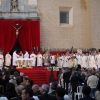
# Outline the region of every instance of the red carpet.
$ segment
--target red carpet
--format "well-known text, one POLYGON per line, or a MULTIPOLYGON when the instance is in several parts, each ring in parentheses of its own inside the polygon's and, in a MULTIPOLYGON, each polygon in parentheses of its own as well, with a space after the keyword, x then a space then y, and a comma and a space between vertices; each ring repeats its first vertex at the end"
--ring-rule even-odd
MULTIPOLYGON (((50 78, 50 75, 51 71, 46 70, 48 69, 43 69, 43 67, 36 67, 32 68, 24 68, 18 69, 19 71, 24 73, 25 76, 27 76, 34 81, 34 84, 38 84, 40 86, 43 84, 49 84, 50 82, 49 83, 50 78)), ((55 70, 54 72, 54 78, 56 82, 57 80, 57 74, 56 76, 57 72, 55 70)))

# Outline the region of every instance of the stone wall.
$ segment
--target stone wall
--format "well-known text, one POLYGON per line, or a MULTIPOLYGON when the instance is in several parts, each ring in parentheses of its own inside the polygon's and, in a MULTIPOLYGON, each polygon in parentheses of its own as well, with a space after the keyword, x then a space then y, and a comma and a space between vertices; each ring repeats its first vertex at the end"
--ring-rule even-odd
POLYGON ((100 23, 99 25, 100 19, 100 0, 38 0, 38 5, 37 10, 40 17, 41 27, 41 43, 42 47, 49 48, 47 47, 56 48, 71 48, 72 46, 75 48, 90 48, 92 47, 99 48, 100 38, 100 29, 99 31, 100 23), (61 26, 59 23, 59 7, 72 7, 73 9, 73 26, 61 26))

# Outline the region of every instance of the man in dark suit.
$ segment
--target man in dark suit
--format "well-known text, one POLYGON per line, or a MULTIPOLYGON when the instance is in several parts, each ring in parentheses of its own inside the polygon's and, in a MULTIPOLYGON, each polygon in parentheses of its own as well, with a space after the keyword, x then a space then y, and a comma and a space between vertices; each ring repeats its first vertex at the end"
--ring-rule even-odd
POLYGON ((77 76, 75 71, 73 71, 71 76, 71 80, 72 90, 72 100, 74 100, 74 92, 77 92, 77 88, 79 80, 79 77, 77 76))
POLYGON ((39 100, 56 100, 55 96, 53 96, 49 94, 48 95, 49 90, 49 86, 45 84, 44 83, 41 87, 40 93, 41 91, 42 95, 38 96, 39 100))
POLYGON ((66 69, 66 71, 63 75, 64 83, 64 89, 66 87, 66 91, 68 91, 68 85, 70 81, 71 71, 70 69, 66 69), (66 85, 67 86, 65 86, 65 85, 66 85))
POLYGON ((52 82, 50 87, 51 89, 51 93, 50 94, 54 96, 56 95, 56 93, 57 83, 56 82, 52 82))
POLYGON ((84 86, 82 91, 84 95, 84 97, 79 100, 97 100, 93 98, 92 98, 89 96, 91 91, 91 88, 88 86, 84 86))

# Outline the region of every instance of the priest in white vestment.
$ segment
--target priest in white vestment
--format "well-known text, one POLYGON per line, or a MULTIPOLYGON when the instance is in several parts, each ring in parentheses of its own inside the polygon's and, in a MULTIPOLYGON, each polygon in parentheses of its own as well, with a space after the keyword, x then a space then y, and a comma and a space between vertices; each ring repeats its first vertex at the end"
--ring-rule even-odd
POLYGON ((12 64, 13 66, 17 66, 17 59, 19 56, 18 54, 17 56, 16 49, 13 53, 13 60, 12 64))
POLYGON ((5 56, 5 64, 8 68, 11 64, 11 54, 10 56, 9 51, 5 56))
POLYGON ((25 50, 24 58, 29 58, 29 53, 26 51, 25 50))
POLYGON ((37 55, 37 66, 42 66, 43 60, 42 54, 39 52, 37 55))
POLYGON ((28 58, 29 60, 29 54, 26 50, 24 56, 25 61, 24 59, 24 65, 27 67, 29 63, 28 58))
POLYGON ((44 66, 48 66, 49 64, 49 57, 47 53, 43 54, 43 60, 44 66))
POLYGON ((87 66, 86 57, 83 53, 81 56, 81 66, 82 68, 86 68, 87 66))
POLYGON ((89 68, 93 68, 97 69, 97 66, 95 61, 95 57, 91 54, 90 56, 89 54, 89 68))
MULTIPOLYGON (((17 54, 19 55, 18 59, 19 58, 23 59, 23 52, 21 51, 17 54)), ((18 60, 18 65, 20 68, 23 64, 23 60, 18 60)))
POLYGON ((35 55, 33 51, 31 55, 30 53, 30 58, 32 59, 31 64, 31 66, 35 67, 36 65, 36 53, 35 55))
POLYGON ((80 65, 81 65, 81 58, 80 54, 76 54, 77 64, 80 65))
POLYGON ((2 71, 4 60, 3 54, 0 52, 0 68, 2 71))
POLYGON ((100 67, 100 52, 98 52, 98 54, 96 56, 96 63, 99 69, 100 67))
POLYGON ((59 59, 59 64, 61 69, 63 67, 64 55, 65 54, 62 54, 59 59))
POLYGON ((52 66, 55 66, 55 55, 52 55, 51 53, 50 58, 50 62, 52 66))

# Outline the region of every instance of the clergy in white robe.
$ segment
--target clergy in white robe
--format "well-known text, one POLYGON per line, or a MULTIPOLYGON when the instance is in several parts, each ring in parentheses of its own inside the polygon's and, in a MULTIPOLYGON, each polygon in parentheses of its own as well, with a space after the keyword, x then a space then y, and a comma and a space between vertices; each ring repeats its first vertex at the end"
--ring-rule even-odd
POLYGON ((26 66, 27 67, 29 63, 30 62, 26 59, 29 59, 29 54, 26 50, 24 56, 25 61, 24 59, 24 66, 26 66))
POLYGON ((8 68, 11 64, 11 54, 10 56, 9 51, 5 56, 5 64, 8 68))
POLYGON ((76 54, 77 64, 80 65, 81 65, 81 58, 80 54, 76 54))
POLYGON ((86 68, 90 67, 89 66, 89 57, 88 53, 85 54, 86 60, 86 68))
POLYGON ((16 52, 15 50, 13 53, 13 60, 12 64, 13 66, 17 66, 17 58, 19 57, 16 52))
POLYGON ((0 52, 0 68, 2 71, 4 60, 3 54, 0 52))
POLYGON ((60 67, 60 54, 57 58, 57 66, 60 67))
POLYGON ((44 66, 48 66, 49 64, 49 57, 47 53, 43 54, 43 60, 44 66))
POLYGON ((66 55, 64 55, 63 63, 63 67, 69 67, 68 62, 68 56, 66 55))
MULTIPOLYGON (((19 60, 18 61, 18 65, 20 68, 23 64, 23 60, 19 60)), ((20 56, 17 58, 22 58, 23 59, 23 54, 21 50, 18 54, 20 56)))
POLYGON ((82 68, 86 68, 87 67, 86 58, 86 57, 83 53, 81 56, 81 66, 82 68))
POLYGON ((52 55, 51 53, 50 57, 50 61, 51 65, 55 65, 55 55, 52 55))
POLYGON ((98 54, 96 56, 96 63, 99 69, 100 67, 100 52, 98 52, 98 54))
POLYGON ((36 53, 35 55, 33 51, 31 55, 30 53, 30 58, 32 59, 31 64, 31 66, 35 67, 36 65, 36 53))
POLYGON ((29 58, 29 53, 26 51, 25 50, 24 58, 29 58))
POLYGON ((37 66, 42 66, 43 60, 42 54, 39 52, 37 55, 37 66))
POLYGON ((64 55, 65 54, 62 54, 59 59, 59 64, 61 69, 63 67, 64 55))
POLYGON ((97 66, 95 61, 95 57, 91 54, 90 56, 89 54, 89 68, 93 68, 97 69, 97 66))

